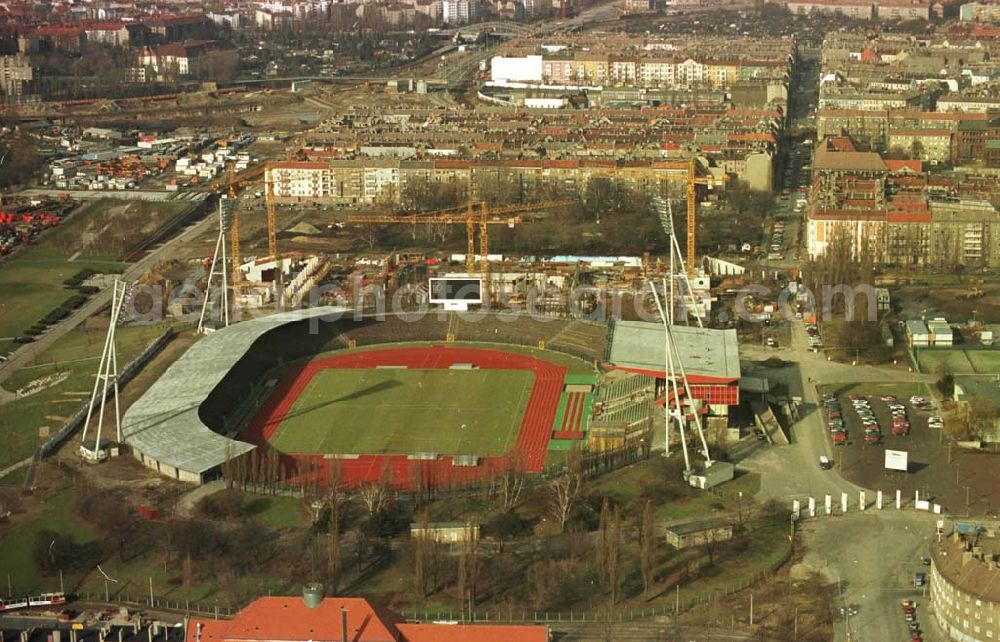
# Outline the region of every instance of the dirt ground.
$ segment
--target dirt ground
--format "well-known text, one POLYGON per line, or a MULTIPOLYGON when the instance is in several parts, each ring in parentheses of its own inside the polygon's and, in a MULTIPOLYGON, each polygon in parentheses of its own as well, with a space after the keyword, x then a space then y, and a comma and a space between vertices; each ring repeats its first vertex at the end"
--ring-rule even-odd
POLYGON ((903 313, 911 319, 923 316, 944 316, 953 323, 961 323, 973 317, 974 312, 979 319, 990 321, 1000 318, 1000 284, 993 279, 965 277, 961 282, 954 276, 938 276, 934 282, 899 286, 890 289, 892 300, 901 304, 903 313), (982 292, 982 296, 969 298, 977 288, 982 292))
MULTIPOLYGON (((45 477, 53 468, 62 467, 80 472, 83 480, 103 488, 121 488, 134 495, 137 503, 151 501, 158 504, 165 497, 173 497, 181 491, 190 487, 179 482, 174 482, 143 466, 131 456, 123 456, 98 465, 90 465, 83 462, 78 455, 79 437, 71 439, 57 451, 52 463, 40 468, 36 480, 38 484, 50 485, 45 477)), ((133 379, 120 391, 121 409, 122 415, 152 384, 162 373, 194 343, 193 331, 189 329, 182 331, 133 379)), ((113 406, 109 405, 104 416, 104 427, 114 426, 113 406)))
POLYGON ((803 642, 833 639, 832 619, 835 605, 834 588, 820 575, 800 566, 800 553, 779 570, 778 574, 768 581, 736 594, 721 599, 715 603, 695 608, 682 615, 680 619, 683 624, 725 627, 750 627, 751 599, 753 604, 753 629, 764 639, 798 640, 803 642))
POLYGON ((968 451, 950 445, 947 435, 941 435, 941 430, 928 427, 928 417, 938 413, 913 409, 908 400, 911 394, 920 393, 912 385, 886 385, 835 389, 839 397, 849 437, 849 443, 835 449, 835 464, 840 466, 842 475, 851 482, 872 490, 882 490, 887 503, 894 502, 895 490, 899 488, 912 503, 916 491, 920 491, 922 497, 942 505, 947 512, 956 515, 970 514, 995 516, 1000 513, 1000 497, 994 492, 1000 482, 1000 460, 996 454, 968 451), (875 445, 864 443, 864 432, 859 418, 845 395, 851 391, 867 395, 882 430, 882 443, 875 445), (906 407, 912 431, 906 436, 893 436, 890 431, 891 421, 887 404, 878 398, 884 394, 894 394, 906 407), (884 451, 888 449, 908 451, 909 457, 909 473, 884 470, 884 451))

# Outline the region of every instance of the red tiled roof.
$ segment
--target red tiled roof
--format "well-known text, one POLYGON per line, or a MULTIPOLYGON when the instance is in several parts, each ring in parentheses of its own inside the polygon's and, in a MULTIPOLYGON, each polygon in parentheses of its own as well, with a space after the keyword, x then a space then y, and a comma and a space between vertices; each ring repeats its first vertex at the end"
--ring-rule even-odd
POLYGON ((737 133, 728 135, 728 141, 755 141, 772 143, 776 142, 772 133, 737 133))
POLYGON ((888 160, 884 160, 884 161, 889 172, 894 172, 906 169, 919 173, 922 171, 922 164, 920 160, 888 160))
POLYGON ((83 32, 79 27, 65 26, 41 26, 36 29, 36 34, 39 36, 68 36, 79 35, 83 32))
POLYGON ((468 169, 470 166, 470 160, 441 159, 434 160, 434 167, 444 169, 468 169))
POLYGON ((543 626, 420 624, 407 624, 399 614, 380 608, 363 598, 327 597, 312 609, 299 597, 266 597, 258 599, 230 620, 193 620, 188 627, 186 642, 339 642, 342 638, 342 612, 347 611, 347 637, 350 642, 547 642, 548 630, 543 626))
POLYGON ((579 167, 579 161, 575 160, 546 160, 542 162, 544 168, 551 168, 574 169, 579 167))
POLYGON ((843 210, 824 210, 812 212, 809 218, 813 220, 850 221, 884 221, 886 217, 886 213, 881 210, 857 210, 845 209, 843 210))
MULTIPOLYGON (((396 624, 402 623, 402 618, 396 614, 382 611, 363 598, 324 598, 316 608, 309 608, 300 597, 263 597, 252 603, 232 620, 213 623, 203 623, 199 642, 222 642, 226 640, 253 641, 327 641, 332 642, 341 640, 341 608, 347 609, 348 639, 358 642, 394 642, 397 638, 394 629, 396 624)), ((187 642, 195 642, 197 637, 196 627, 193 622, 188 629, 187 642)))
POLYGON ((931 213, 928 209, 927 211, 891 211, 886 214, 886 221, 894 223, 899 222, 928 223, 932 221, 931 213))

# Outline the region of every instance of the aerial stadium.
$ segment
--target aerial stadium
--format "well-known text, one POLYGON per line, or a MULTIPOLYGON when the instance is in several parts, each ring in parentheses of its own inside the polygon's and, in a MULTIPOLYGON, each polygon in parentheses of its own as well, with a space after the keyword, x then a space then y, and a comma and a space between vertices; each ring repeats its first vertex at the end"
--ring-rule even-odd
MULTIPOLYGON (((320 307, 252 319, 215 331, 197 342, 126 411, 121 432, 137 460, 171 478, 198 484, 220 476, 226 463, 259 449, 279 452, 286 479, 302 470, 335 472, 348 486, 388 479, 395 487, 450 485, 475 481, 488 473, 512 467, 538 473, 572 448, 607 449, 651 439, 652 418, 663 374, 640 359, 649 328, 623 323, 609 325, 577 320, 486 315, 426 314, 418 319, 391 315, 357 318, 343 308, 320 307)), ((702 330, 684 336, 692 356, 722 373, 714 382, 726 398, 712 396, 713 409, 733 402, 739 362, 726 331, 702 330)))

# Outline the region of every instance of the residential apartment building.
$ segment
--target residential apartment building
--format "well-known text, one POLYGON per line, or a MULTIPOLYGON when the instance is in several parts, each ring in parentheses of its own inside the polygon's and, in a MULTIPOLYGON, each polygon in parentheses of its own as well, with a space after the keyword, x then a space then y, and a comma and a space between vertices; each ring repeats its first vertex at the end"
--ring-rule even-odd
POLYGON ((838 13, 851 18, 869 20, 873 17, 873 3, 869 0, 788 0, 787 7, 790 12, 797 14, 824 13, 838 13))
POLYGON ((953 112, 957 111, 966 112, 978 112, 982 113, 991 112, 1000 112, 1000 98, 989 96, 966 96, 959 94, 953 95, 946 95, 937 99, 937 111, 946 112, 953 112))
POLYGON ((933 615, 950 639, 966 642, 988 642, 1000 639, 1000 567, 993 552, 996 542, 992 537, 983 536, 974 538, 963 536, 956 532, 931 546, 930 596, 933 615))
POLYGON ((28 89, 33 78, 33 70, 28 57, 22 54, 0 56, 0 88, 6 96, 21 96, 28 92, 28 89))
POLYGON ((876 0, 876 14, 879 19, 884 20, 897 20, 901 21, 916 20, 929 20, 931 11, 931 2, 927 2, 919 0, 876 0))
POLYGON ((906 170, 912 175, 914 161, 882 161, 878 154, 854 151, 849 145, 838 148, 839 143, 831 139, 822 143, 815 156, 812 204, 807 223, 807 247, 810 257, 824 255, 834 237, 847 233, 856 252, 873 252, 877 262, 889 265, 927 267, 950 269, 958 265, 979 268, 1000 268, 1000 215, 990 201, 932 193, 926 179, 918 179, 918 191, 904 191, 907 180, 905 171, 898 180, 891 173, 906 170))
POLYGON ((962 21, 968 21, 990 23, 1000 23, 1000 5, 992 2, 969 2, 961 5, 959 14, 962 21))
POLYGON ((950 162, 952 153, 952 131, 945 129, 890 129, 888 144, 889 151, 903 153, 909 158, 936 163, 941 162, 950 162))
POLYGON ((818 107, 848 110, 880 111, 894 109, 900 109, 919 105, 921 97, 917 92, 896 93, 859 92, 852 90, 842 91, 838 90, 821 90, 818 107))
POLYGON ((441 14, 443 22, 449 24, 466 24, 478 18, 479 14, 479 4, 478 0, 442 0, 441 7, 441 14))
MULTIPOLYGON (((482 194, 501 185, 516 186, 525 199, 534 199, 536 193, 549 189, 569 195, 583 192, 590 180, 597 178, 616 180, 626 189, 649 194, 659 193, 665 180, 680 186, 681 181, 674 180, 686 175, 686 163, 674 161, 648 161, 548 160, 540 161, 510 160, 498 161, 454 159, 407 160, 359 159, 322 162, 306 161, 287 161, 269 165, 265 179, 270 186, 277 202, 314 202, 348 204, 398 204, 407 194, 409 185, 414 182, 455 185, 460 188, 471 187, 473 198, 481 198, 482 194)), ((766 171, 755 162, 752 169, 756 172, 766 171)))
POLYGON ((169 44, 152 47, 144 47, 138 52, 136 68, 132 70, 131 79, 136 82, 147 82, 155 80, 171 80, 198 74, 210 58, 219 59, 223 56, 235 60, 236 50, 220 48, 220 43, 216 41, 201 40, 169 44))

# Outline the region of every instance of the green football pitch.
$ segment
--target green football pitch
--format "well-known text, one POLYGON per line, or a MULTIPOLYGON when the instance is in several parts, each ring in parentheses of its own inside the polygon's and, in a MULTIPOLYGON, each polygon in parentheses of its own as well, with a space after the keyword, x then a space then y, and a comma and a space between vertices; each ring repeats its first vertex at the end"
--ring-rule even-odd
POLYGON ((326 369, 316 373, 283 420, 270 441, 275 448, 290 454, 408 454, 422 452, 495 456, 508 453, 515 443, 534 380, 533 372, 517 370, 412 369, 326 369))

